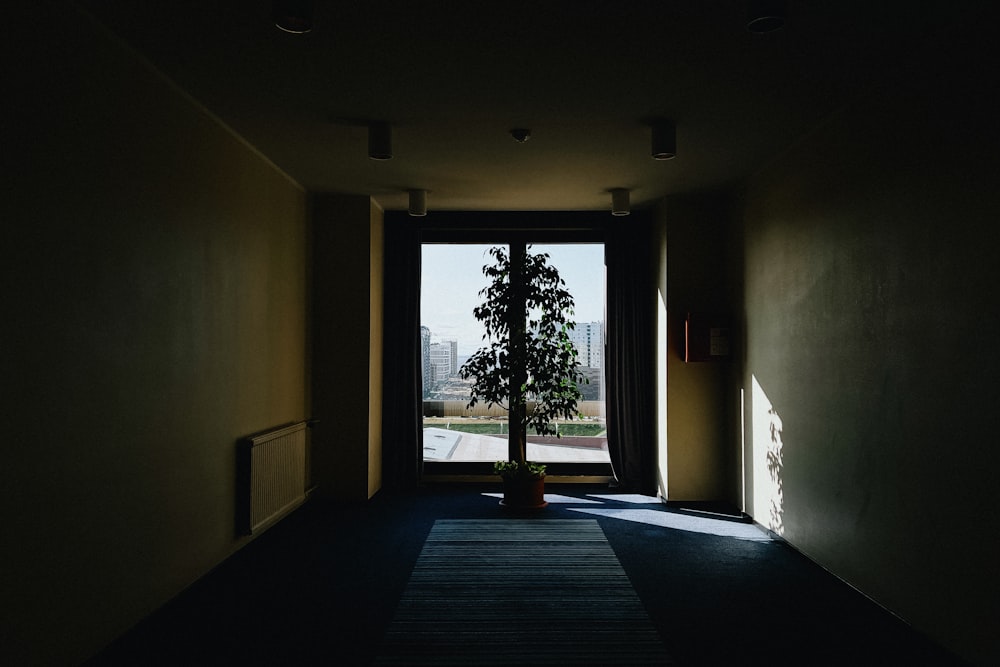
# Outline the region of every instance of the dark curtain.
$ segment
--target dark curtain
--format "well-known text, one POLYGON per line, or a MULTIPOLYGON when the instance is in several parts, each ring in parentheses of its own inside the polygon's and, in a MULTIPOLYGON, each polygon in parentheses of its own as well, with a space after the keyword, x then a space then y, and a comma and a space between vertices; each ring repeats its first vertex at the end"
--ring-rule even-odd
POLYGON ((619 489, 650 495, 656 494, 655 407, 654 379, 655 343, 655 297, 651 263, 650 225, 647 221, 633 214, 626 224, 617 225, 610 229, 606 239, 607 289, 607 344, 606 363, 608 442, 613 472, 619 489))
POLYGON ((408 216, 401 217, 387 212, 385 216, 383 370, 383 488, 392 491, 408 490, 418 485, 421 472, 422 389, 421 384, 419 320, 420 296, 420 240, 418 228, 408 216))

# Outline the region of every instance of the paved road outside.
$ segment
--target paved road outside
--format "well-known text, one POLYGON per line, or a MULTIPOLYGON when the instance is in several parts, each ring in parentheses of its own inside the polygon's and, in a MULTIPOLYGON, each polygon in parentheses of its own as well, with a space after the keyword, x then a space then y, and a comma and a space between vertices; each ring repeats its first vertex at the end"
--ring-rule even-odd
MULTIPOLYGON (((433 461, 494 461, 506 459, 508 446, 506 438, 467 433, 434 427, 424 428, 424 460, 433 461)), ((549 462, 609 462, 608 452, 602 448, 573 446, 567 438, 567 445, 528 443, 527 458, 532 461, 549 462)))

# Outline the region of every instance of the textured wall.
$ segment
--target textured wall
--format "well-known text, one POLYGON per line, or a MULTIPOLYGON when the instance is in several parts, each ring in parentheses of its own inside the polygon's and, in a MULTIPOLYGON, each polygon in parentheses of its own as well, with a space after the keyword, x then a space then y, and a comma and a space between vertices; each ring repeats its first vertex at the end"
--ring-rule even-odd
POLYGON ((666 252, 660 259, 666 262, 667 414, 668 500, 719 500, 736 501, 728 463, 733 449, 727 402, 733 357, 717 361, 685 362, 685 319, 688 313, 719 316, 731 325, 736 315, 731 301, 729 247, 731 198, 717 193, 666 198, 665 204, 666 252))
POLYGON ((318 492, 328 497, 356 501, 366 500, 379 489, 381 470, 381 324, 383 233, 382 211, 365 196, 332 194, 314 196, 311 250, 313 257, 313 405, 320 422, 313 432, 313 476, 318 492))
POLYGON ((83 16, 59 17, 44 3, 32 6, 32 22, 45 23, 45 30, 14 31, 16 61, 4 57, 6 98, 3 113, 2 282, 3 427, 0 502, 4 535, 0 558, 0 663, 73 665, 95 651, 221 561, 241 544, 235 529, 235 451, 241 436, 307 416, 306 341, 305 197, 301 189, 83 16))
POLYGON ((383 396, 383 366, 384 256, 384 215, 382 209, 373 203, 370 208, 369 219, 369 294, 369 351, 368 396, 368 498, 382 488, 382 426, 383 396))
POLYGON ((997 481, 996 400, 1000 299, 995 227, 1000 218, 995 83, 980 68, 988 45, 980 36, 959 34, 909 71, 841 112, 750 181, 746 196, 745 289, 748 354, 743 379, 749 417, 746 451, 752 514, 814 559, 952 649, 981 664, 996 664, 1000 657, 994 622, 999 616, 997 516, 991 507, 997 481))

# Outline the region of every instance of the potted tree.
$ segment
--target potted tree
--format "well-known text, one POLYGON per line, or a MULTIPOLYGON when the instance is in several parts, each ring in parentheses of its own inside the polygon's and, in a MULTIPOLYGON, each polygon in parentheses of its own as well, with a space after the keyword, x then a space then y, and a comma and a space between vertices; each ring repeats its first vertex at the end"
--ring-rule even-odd
POLYGON ((530 253, 530 246, 522 243, 511 243, 509 255, 502 246, 489 249, 494 262, 483 267, 483 272, 491 282, 479 292, 484 302, 474 309, 474 316, 485 325, 484 345, 464 363, 459 372, 463 379, 472 379, 469 409, 482 401, 491 406, 497 403, 509 412, 508 460, 495 462, 494 471, 504 480, 504 506, 519 509, 545 506, 544 493, 545 465, 526 460, 528 428, 541 435, 560 435, 552 420, 559 418, 571 419, 577 416, 577 402, 583 398, 578 385, 587 381, 579 369, 578 354, 568 335, 575 325, 572 320, 574 302, 556 268, 550 264, 548 253, 530 253))

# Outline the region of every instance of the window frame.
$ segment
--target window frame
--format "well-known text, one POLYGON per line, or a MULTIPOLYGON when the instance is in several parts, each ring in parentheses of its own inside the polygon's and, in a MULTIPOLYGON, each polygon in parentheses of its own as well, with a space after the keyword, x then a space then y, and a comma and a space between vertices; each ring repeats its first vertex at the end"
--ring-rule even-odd
MULTIPOLYGON (((564 243, 571 244, 600 243, 604 246, 606 255, 609 221, 607 212, 546 212, 438 212, 419 220, 418 244, 433 243, 475 244, 506 244, 521 242, 531 244, 564 243)), ((493 462, 462 462, 424 461, 420 451, 420 465, 423 478, 448 479, 446 478, 493 476, 493 462)), ((614 476, 610 462, 557 462, 546 464, 548 477, 560 477, 571 482, 573 478, 610 479, 614 476)), ((422 436, 417 445, 422 449, 422 436)))

